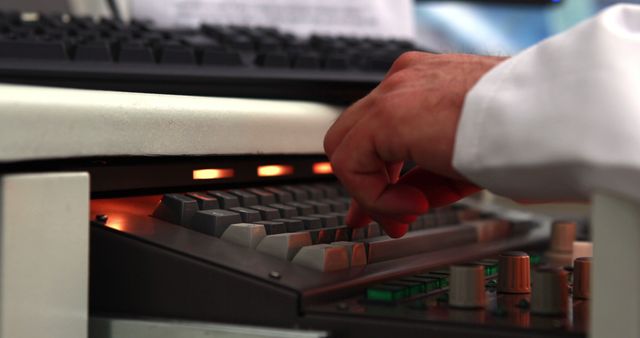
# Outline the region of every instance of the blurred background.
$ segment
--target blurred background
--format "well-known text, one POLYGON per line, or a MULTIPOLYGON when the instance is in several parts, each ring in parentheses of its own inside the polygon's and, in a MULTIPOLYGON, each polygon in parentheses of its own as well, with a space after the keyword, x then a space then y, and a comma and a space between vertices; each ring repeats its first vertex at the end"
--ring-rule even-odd
MULTIPOLYGON (((423 48, 444 52, 460 52, 499 55, 511 55, 549 36, 564 30, 587 18, 606 6, 621 2, 640 3, 640 0, 615 1, 611 0, 548 0, 549 4, 526 4, 522 1, 515 0, 511 1, 443 1, 415 0, 414 4, 416 41, 423 48)), ((105 15, 109 13, 106 1, 94 0, 0 0, 0 9, 52 12, 69 12, 83 14, 105 15)), ((151 4, 163 6, 165 1, 153 0, 134 0, 138 2, 147 1, 151 4)), ((115 0, 126 11, 129 5, 127 0, 115 0)))

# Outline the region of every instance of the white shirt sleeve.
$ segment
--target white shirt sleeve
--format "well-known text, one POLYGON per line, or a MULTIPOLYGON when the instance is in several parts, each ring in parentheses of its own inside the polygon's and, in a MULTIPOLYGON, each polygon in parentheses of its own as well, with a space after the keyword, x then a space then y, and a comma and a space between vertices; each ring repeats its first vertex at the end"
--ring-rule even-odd
POLYGON ((615 193, 640 200, 640 5, 615 5, 570 30, 546 40, 499 65, 483 77, 467 96, 458 129, 454 154, 454 167, 471 181, 499 194, 516 199, 551 200, 561 199, 586 200, 594 191, 615 193))

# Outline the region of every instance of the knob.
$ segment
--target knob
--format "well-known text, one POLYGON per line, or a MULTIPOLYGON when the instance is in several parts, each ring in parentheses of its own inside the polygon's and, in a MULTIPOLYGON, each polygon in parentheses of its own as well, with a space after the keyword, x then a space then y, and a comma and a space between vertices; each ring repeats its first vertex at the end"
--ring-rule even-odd
POLYGON ((527 253, 518 251, 504 252, 499 257, 499 262, 498 291, 502 293, 531 293, 530 270, 530 258, 527 253))
POLYGON ((590 299, 590 274, 591 266, 592 262, 590 257, 579 257, 574 261, 573 280, 573 294, 574 298, 585 299, 590 299))
POLYGON ((531 305, 531 312, 536 314, 555 315, 563 314, 567 312, 568 290, 568 275, 567 271, 561 268, 551 267, 545 267, 534 270, 533 275, 533 285, 531 305))
POLYGON ((576 223, 567 221, 558 221, 553 223, 552 228, 550 248, 551 251, 569 253, 571 253, 573 249, 573 243, 576 237, 576 223))
POLYGON ((468 265, 455 265, 451 267, 450 274, 450 286, 449 305, 462 308, 480 308, 486 305, 484 269, 481 265, 466 264, 468 265))

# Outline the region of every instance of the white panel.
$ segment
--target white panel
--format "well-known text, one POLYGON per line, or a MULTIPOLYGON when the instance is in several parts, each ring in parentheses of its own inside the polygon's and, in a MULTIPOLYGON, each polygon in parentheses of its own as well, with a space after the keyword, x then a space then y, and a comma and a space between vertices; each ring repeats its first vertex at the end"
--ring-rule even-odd
POLYGON ((0 177, 0 338, 32 338, 36 337, 59 338, 82 338, 87 336, 88 257, 89 178, 87 173, 53 173, 49 174, 14 174, 0 177))
POLYGON ((82 156, 133 155, 216 155, 239 154, 323 154, 323 135, 341 111, 341 108, 324 104, 298 101, 222 98, 55 88, 8 85, 0 85, 0 163, 18 160, 63 158, 82 156))
POLYGON ((640 254, 640 205, 625 199, 597 193, 592 200, 593 210, 592 222, 593 238, 593 267, 591 271, 592 284, 591 323, 590 338, 622 337, 640 337, 640 292, 639 288, 640 274, 640 265, 638 261, 640 254))

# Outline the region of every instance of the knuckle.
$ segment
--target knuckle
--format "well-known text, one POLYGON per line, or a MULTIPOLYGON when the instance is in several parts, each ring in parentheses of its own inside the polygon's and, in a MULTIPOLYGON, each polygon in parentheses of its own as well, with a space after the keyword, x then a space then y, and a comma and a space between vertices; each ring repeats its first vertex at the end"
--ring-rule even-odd
POLYGON ((394 62, 392 66, 393 69, 403 69, 409 67, 424 57, 425 53, 414 51, 408 51, 400 55, 394 62))

